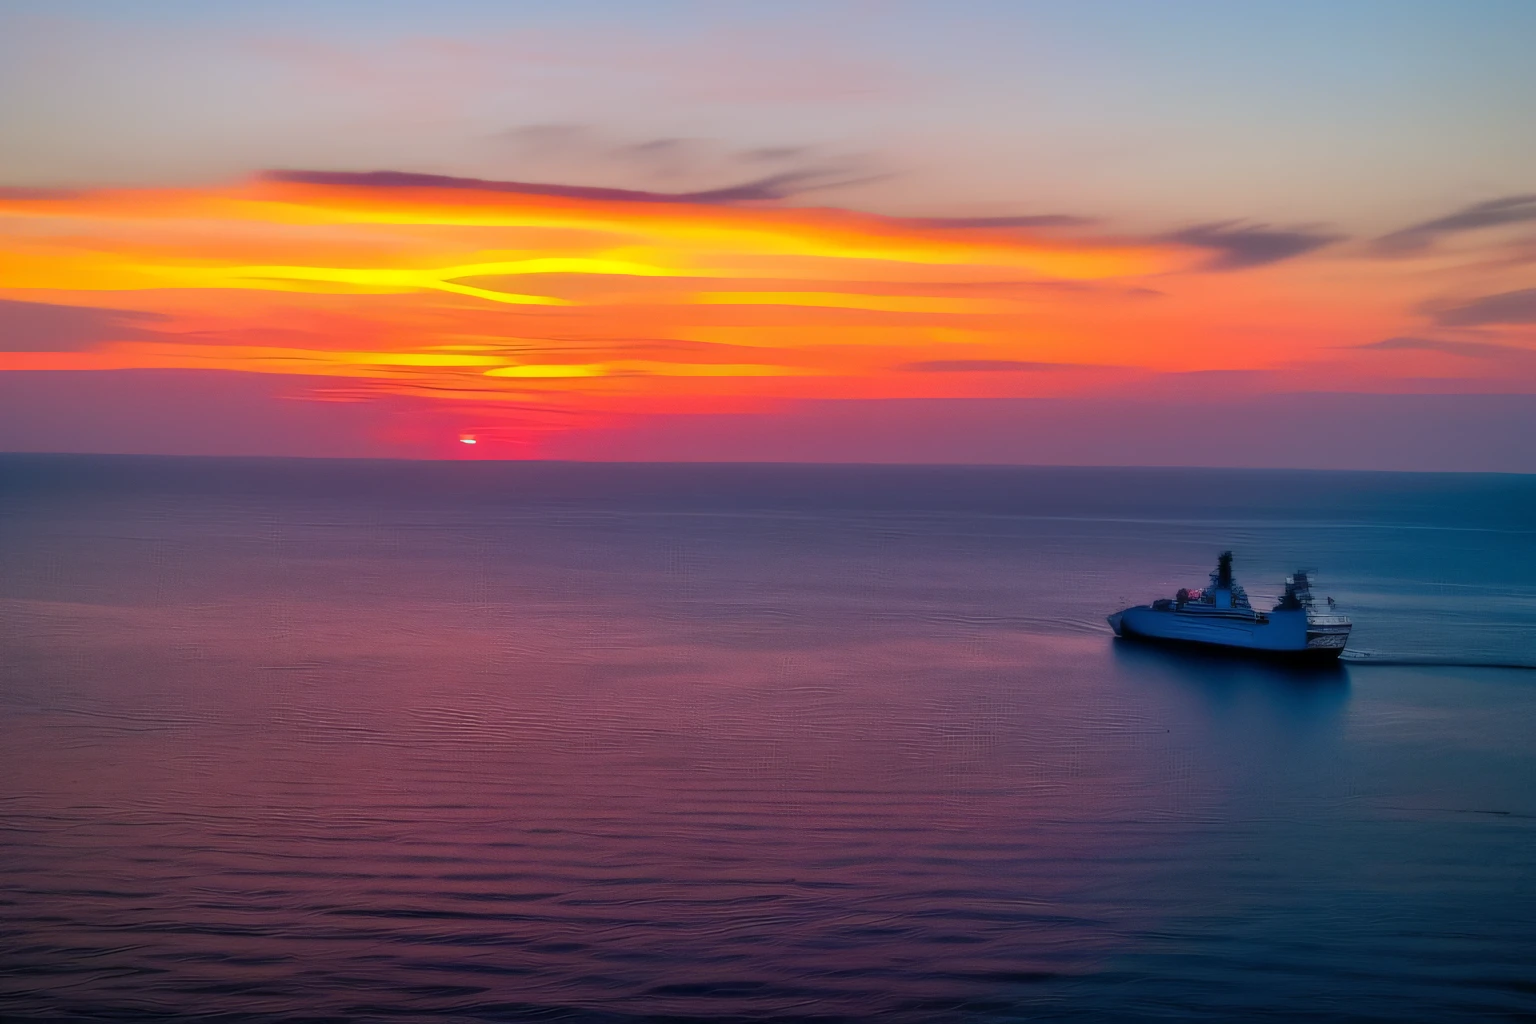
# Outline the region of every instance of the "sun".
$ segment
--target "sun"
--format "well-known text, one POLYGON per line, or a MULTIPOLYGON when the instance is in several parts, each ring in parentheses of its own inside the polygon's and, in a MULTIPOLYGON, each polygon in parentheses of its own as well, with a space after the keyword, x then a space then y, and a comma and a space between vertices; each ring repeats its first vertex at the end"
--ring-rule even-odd
POLYGON ((471 435, 461 435, 459 438, 460 443, 468 445, 473 445, 477 444, 477 438, 471 435))

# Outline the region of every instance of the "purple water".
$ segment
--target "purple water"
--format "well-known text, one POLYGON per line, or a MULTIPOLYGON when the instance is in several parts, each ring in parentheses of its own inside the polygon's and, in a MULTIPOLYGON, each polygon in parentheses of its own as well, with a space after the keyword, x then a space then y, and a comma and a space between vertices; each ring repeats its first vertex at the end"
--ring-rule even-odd
POLYGON ((1536 674, 1479 665, 1536 663, 1536 478, 1186 471, 340 463, 0 456, 0 1020, 794 1020, 1513 1019, 1536 1012, 1536 674), (1110 637, 1104 613, 1201 582, 1224 547, 1256 604, 1305 564, 1357 624, 1352 646, 1404 663, 1308 671, 1125 646, 1110 637))

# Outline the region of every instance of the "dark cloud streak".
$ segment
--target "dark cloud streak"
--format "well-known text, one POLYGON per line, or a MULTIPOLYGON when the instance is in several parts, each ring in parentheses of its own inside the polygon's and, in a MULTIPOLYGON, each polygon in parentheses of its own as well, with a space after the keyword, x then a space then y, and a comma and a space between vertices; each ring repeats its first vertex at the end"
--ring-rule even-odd
POLYGON ((1343 236, 1302 229, 1283 230, 1261 225, 1244 226, 1241 221, 1225 221, 1198 225, 1163 236, 1161 240, 1212 250, 1217 254, 1205 268, 1211 270, 1238 270, 1265 265, 1300 256, 1340 240, 1343 236))
POLYGON ((735 202, 780 200, 803 192, 854 185, 871 180, 876 176, 843 177, 836 171, 815 168, 784 172, 722 188, 685 192, 664 192, 645 190, 482 179, 397 171, 346 172, 340 171, 277 170, 265 172, 261 177, 268 181, 366 188, 438 188, 624 202, 722 204, 735 202))

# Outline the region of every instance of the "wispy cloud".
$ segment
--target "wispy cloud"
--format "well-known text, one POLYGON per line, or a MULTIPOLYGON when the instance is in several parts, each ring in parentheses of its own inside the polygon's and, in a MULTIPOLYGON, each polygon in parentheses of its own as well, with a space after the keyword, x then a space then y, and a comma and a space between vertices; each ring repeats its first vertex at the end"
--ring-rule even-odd
POLYGON ((622 187, 676 196, 697 193, 748 191, 753 199, 767 191, 777 198, 808 191, 868 182, 891 176, 891 171, 871 154, 839 153, 804 145, 737 148, 709 138, 662 136, 635 139, 619 137, 592 124, 550 123, 518 126, 489 137, 493 158, 518 168, 517 177, 550 180, 583 179, 622 183, 622 187), (754 175, 745 183, 734 181, 745 173, 754 175), (728 184, 704 187, 723 180, 728 184))
POLYGON ((0 186, 0 200, 28 200, 67 199, 83 195, 82 191, 77 189, 30 187, 0 186))
POLYGON ((1085 368, 1083 364, 997 359, 953 359, 949 360, 928 360, 905 363, 896 367, 899 371, 917 373, 956 373, 997 372, 1020 373, 1060 371, 1085 368))
MULTIPOLYGON (((1455 364, 1441 363, 1441 367, 1452 366, 1458 368, 1440 381, 1458 377, 1494 383, 1501 389, 1510 388, 1530 387, 1536 383, 1536 350, 1509 344, 1415 336, 1396 336, 1361 345, 1347 347, 1349 351, 1361 353, 1380 353, 1375 358, 1391 363, 1410 353, 1431 353, 1437 356, 1448 356, 1463 361, 1455 364)), ((1433 384, 1432 377, 1424 384, 1433 384)))
POLYGON ((1093 218, 1063 214, 1043 214, 1041 215, 914 218, 915 222, 925 226, 941 228, 963 228, 996 229, 1023 228, 1027 229, 1083 227, 1096 223, 1093 218))
POLYGON ((170 317, 149 313, 80 306, 63 305, 0 299, 0 352, 61 352, 85 350, 106 342, 156 337, 155 332, 146 329, 146 325, 168 321, 170 317))
POLYGON ((1437 324, 1450 327, 1465 327, 1500 324, 1511 325, 1536 323, 1536 288, 1529 288, 1481 297, 1464 303, 1452 305, 1431 304, 1424 309, 1437 324))
POLYGON ((1354 350, 1428 351, 1470 358, 1496 360, 1516 358, 1536 359, 1536 352, 1511 346, 1480 342, 1461 341, 1411 336, 1398 336, 1347 348, 1354 350))
POLYGON ((784 172, 724 187, 690 192, 662 192, 647 190, 482 179, 397 171, 348 172, 340 171, 277 170, 264 173, 264 179, 277 182, 383 189, 450 189, 609 201, 659 203, 693 203, 710 204, 784 199, 804 191, 832 188, 868 179, 844 180, 818 168, 784 172))
POLYGON ((1417 223, 1377 239, 1374 249, 1385 254, 1403 254, 1417 252, 1428 248, 1444 237, 1458 233, 1532 221, 1536 221, 1536 194, 1523 194, 1504 197, 1473 204, 1448 215, 1417 223))
POLYGON ((744 162, 763 163, 768 163, 800 158, 807 155, 811 152, 811 147, 805 146, 763 146, 745 149, 738 154, 738 158, 744 162))

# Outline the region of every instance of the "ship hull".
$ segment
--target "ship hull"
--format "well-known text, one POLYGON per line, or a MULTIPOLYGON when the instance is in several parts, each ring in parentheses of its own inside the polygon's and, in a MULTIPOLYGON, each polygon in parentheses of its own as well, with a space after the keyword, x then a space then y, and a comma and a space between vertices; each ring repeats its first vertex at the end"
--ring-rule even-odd
POLYGON ((1338 664, 1343 648, 1313 649, 1268 649, 1143 635, 1132 632, 1122 632, 1119 636, 1123 641, 1170 649, 1300 665, 1317 665, 1338 664))
POLYGON ((1340 616, 1317 616, 1302 610, 1258 613, 1198 608, 1175 610, 1138 606, 1107 617, 1116 634, 1126 640, 1206 649, 1267 658, 1308 662, 1335 662, 1344 648, 1350 631, 1349 620, 1340 616))

